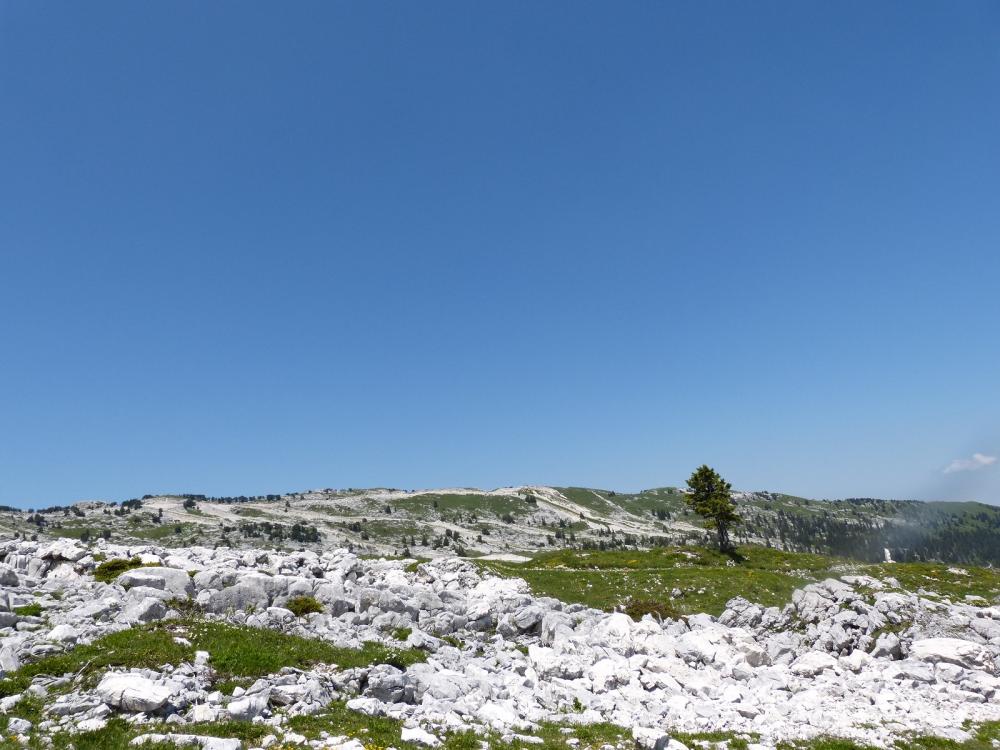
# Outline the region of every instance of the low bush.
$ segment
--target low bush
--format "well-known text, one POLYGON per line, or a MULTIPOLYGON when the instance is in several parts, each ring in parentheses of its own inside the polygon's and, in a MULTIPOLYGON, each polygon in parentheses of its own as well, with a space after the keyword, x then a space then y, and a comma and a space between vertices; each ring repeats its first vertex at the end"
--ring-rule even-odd
POLYGON ((652 599, 633 599, 623 607, 623 611, 635 620, 641 619, 644 615, 649 614, 653 615, 657 620, 672 619, 678 619, 683 615, 673 604, 667 601, 652 599))
POLYGON ((412 632, 412 628, 396 628, 392 633, 393 638, 400 641, 406 641, 412 632))
POLYGON ((97 566, 94 572, 94 576, 95 580, 106 583, 110 583, 123 573, 129 570, 143 566, 141 560, 136 557, 131 558, 117 558, 106 561, 97 566))
POLYGON ((289 599, 285 607, 298 617, 302 617, 311 613, 319 613, 323 612, 323 607, 320 602, 310 596, 297 596, 289 599))

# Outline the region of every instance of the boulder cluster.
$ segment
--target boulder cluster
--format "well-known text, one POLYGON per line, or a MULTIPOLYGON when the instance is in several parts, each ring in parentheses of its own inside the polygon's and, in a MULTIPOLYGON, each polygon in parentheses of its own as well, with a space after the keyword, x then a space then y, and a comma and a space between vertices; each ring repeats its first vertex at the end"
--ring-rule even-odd
POLYGON ((968 740, 967 726, 1000 719, 1000 607, 974 598, 957 602, 926 592, 907 592, 893 580, 850 575, 805 586, 781 611, 734 598, 719 618, 701 614, 678 620, 634 619, 532 594, 524 580, 495 577, 465 559, 443 558, 417 565, 413 561, 361 559, 343 549, 321 553, 197 548, 124 547, 100 541, 91 547, 67 540, 50 543, 15 541, 0 543, 0 673, 12 673, 25 663, 136 625, 184 615, 273 630, 358 649, 369 641, 424 650, 427 660, 404 668, 383 664, 344 670, 335 665, 283 669, 225 695, 213 687, 212 654, 200 650, 190 663, 166 664, 155 670, 110 669, 91 687, 59 691, 74 675, 38 675, 24 692, 0 699, 4 714, 29 696, 46 700, 42 722, 10 719, 7 732, 22 736, 100 729, 115 714, 150 728, 135 743, 169 741, 217 750, 235 750, 240 741, 198 737, 184 725, 223 720, 251 721, 269 726, 263 747, 277 742, 359 750, 358 742, 335 735, 308 741, 287 727, 288 717, 319 712, 336 699, 358 712, 403 720, 405 739, 434 747, 448 730, 493 731, 507 737, 520 736, 545 721, 579 724, 611 722, 631 731, 638 744, 650 748, 676 747, 669 733, 723 731, 752 735, 759 746, 820 735, 836 735, 879 746, 912 732, 968 740), (106 584, 93 579, 99 560, 138 559, 144 563, 106 584), (324 611, 297 617, 286 605, 304 595, 318 600, 324 611), (17 608, 42 602, 42 615, 17 614, 17 608))

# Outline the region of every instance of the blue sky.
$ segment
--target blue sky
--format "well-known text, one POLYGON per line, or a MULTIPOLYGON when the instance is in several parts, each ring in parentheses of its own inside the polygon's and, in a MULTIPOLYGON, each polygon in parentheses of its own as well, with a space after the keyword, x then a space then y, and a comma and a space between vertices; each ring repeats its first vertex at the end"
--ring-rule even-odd
POLYGON ((0 503, 32 506, 90 498, 120 499, 149 492, 264 493, 317 487, 572 484, 628 489, 681 483, 696 465, 708 461, 739 487, 812 495, 1000 499, 1000 316, 1000 6, 993 2, 347 3, 40 3, 9 0, 0 14, 0 503))

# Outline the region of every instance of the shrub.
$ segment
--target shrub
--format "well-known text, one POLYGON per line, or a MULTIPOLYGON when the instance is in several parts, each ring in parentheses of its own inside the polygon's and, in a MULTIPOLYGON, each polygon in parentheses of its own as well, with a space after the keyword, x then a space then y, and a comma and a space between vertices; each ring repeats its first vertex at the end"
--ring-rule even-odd
POLYGON ((183 598, 176 597, 166 600, 165 605, 170 609, 175 610, 183 616, 188 617, 193 617, 201 614, 203 610, 199 604, 193 599, 189 597, 183 598))
POLYGON ((136 557, 132 558, 118 558, 105 561, 98 565, 94 572, 94 578, 98 581, 109 583, 128 570, 142 566, 141 560, 136 557))
POLYGON ((650 599, 633 599, 624 606, 624 612, 634 619, 639 621, 645 614, 650 614, 660 620, 667 619, 677 619, 682 615, 673 605, 665 601, 650 599))
POLYGON ((297 596, 289 599, 285 607, 298 617, 313 613, 318 613, 323 612, 323 607, 315 598, 308 596, 297 596))
POLYGON ((401 641, 406 641, 412 632, 412 628, 396 628, 392 634, 394 639, 401 641))

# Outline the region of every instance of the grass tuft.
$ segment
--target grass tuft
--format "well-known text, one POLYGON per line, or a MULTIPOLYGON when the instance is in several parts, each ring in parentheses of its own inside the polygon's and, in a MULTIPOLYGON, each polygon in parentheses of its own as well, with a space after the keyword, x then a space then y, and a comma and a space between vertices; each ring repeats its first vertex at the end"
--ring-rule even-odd
POLYGON ((43 607, 39 603, 35 602, 33 603, 12 608, 14 613, 21 616, 26 616, 37 617, 41 615, 43 611, 43 607))

